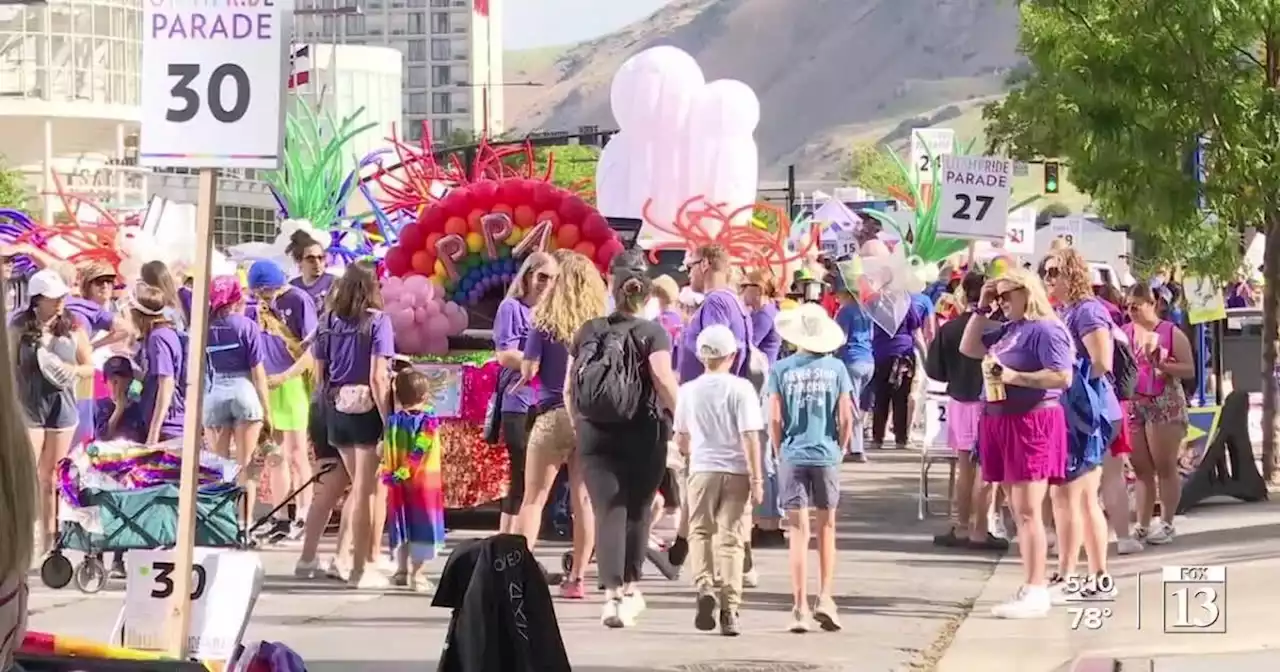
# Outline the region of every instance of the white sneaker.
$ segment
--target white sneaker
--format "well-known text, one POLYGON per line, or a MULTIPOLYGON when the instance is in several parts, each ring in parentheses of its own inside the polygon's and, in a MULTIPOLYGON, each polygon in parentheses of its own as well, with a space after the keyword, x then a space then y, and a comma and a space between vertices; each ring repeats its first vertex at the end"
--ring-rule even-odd
POLYGON ((992 608, 992 615, 997 618, 1006 619, 1029 619, 1044 618, 1049 614, 1052 604, 1049 591, 1046 587, 1034 586, 1023 586, 1012 600, 997 605, 992 608))
POLYGON ((391 584, 387 576, 374 568, 366 566, 361 575, 353 576, 348 579, 348 587, 357 590, 387 590, 391 588, 391 584))
POLYGON ((623 607, 621 598, 612 598, 606 600, 602 610, 601 623, 608 628, 623 628, 626 624, 622 616, 623 607))
POLYGON ((309 561, 299 559, 295 565, 294 574, 295 578, 309 579, 314 578, 319 571, 319 561, 316 557, 309 561))
POLYGON ((341 564, 336 557, 332 557, 325 569, 325 576, 331 579, 344 581, 348 579, 349 569, 341 564))
POLYGON ((1168 544, 1174 541, 1176 534, 1175 528, 1169 524, 1162 521, 1154 525, 1146 537, 1146 543, 1154 545, 1161 545, 1168 544))
POLYGON ((998 514, 989 519, 988 528, 988 533, 995 537, 1008 540, 1010 538, 1006 526, 1003 514, 998 514))
POLYGON ((1116 543, 1118 555, 1125 555, 1143 552, 1145 547, 1142 542, 1135 538, 1127 538, 1125 539, 1118 539, 1116 543))
POLYGON ((743 586, 746 588, 754 588, 758 586, 759 582, 759 575, 757 570, 753 569, 743 574, 743 586))
POLYGON ((634 626, 639 616, 646 608, 646 603, 642 595, 638 590, 622 597, 619 611, 619 615, 623 623, 626 627, 630 627, 634 626))
POLYGON ((1071 600, 1066 591, 1066 581, 1061 579, 1055 580, 1051 580, 1047 588, 1051 606, 1060 606, 1068 604, 1071 600))

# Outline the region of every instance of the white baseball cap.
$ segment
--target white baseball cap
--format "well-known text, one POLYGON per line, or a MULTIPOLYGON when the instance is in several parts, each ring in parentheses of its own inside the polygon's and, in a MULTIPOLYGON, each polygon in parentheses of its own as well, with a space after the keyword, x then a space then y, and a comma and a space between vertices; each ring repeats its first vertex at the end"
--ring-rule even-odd
POLYGON ((738 351, 737 339, 729 328, 723 325, 713 325, 701 331, 696 340, 697 353, 700 358, 717 359, 732 356, 738 351))
POLYGON ((41 296, 54 299, 58 299, 67 296, 70 292, 70 288, 58 273, 52 270, 47 269, 36 272, 28 279, 28 292, 30 296, 41 296))

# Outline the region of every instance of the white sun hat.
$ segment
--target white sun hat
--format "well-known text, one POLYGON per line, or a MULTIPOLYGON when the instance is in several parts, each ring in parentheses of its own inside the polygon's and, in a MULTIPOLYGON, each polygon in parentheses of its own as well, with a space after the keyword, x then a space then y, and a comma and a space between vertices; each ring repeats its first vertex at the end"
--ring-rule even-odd
POLYGON ((846 336, 841 328, 819 304, 805 303, 795 308, 779 312, 774 325, 781 337, 801 350, 821 354, 833 352, 846 343, 846 336))

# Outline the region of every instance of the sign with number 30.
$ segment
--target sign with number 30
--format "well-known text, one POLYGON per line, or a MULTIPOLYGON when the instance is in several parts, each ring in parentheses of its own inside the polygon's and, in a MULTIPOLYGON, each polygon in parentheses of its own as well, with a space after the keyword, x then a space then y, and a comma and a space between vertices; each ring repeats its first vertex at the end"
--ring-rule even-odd
POLYGON ((236 3, 200 3, 187 0, 146 0, 142 68, 142 129, 139 155, 141 164, 154 167, 278 169, 283 146, 283 123, 294 0, 242 0, 236 3))

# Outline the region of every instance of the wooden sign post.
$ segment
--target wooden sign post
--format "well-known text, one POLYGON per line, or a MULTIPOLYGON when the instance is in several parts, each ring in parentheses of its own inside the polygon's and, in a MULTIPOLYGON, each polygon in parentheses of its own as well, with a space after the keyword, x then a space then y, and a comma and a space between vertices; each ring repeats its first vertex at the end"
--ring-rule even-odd
POLYGON ((279 169, 284 145, 285 85, 288 76, 294 0, 253 0, 227 5, 207 5, 176 0, 151 0, 145 4, 142 73, 142 128, 139 157, 142 166, 199 169, 196 233, 197 247, 189 341, 178 528, 173 565, 167 652, 182 659, 191 651, 189 631, 199 461, 202 445, 202 410, 205 376, 211 254, 218 169, 279 169))

